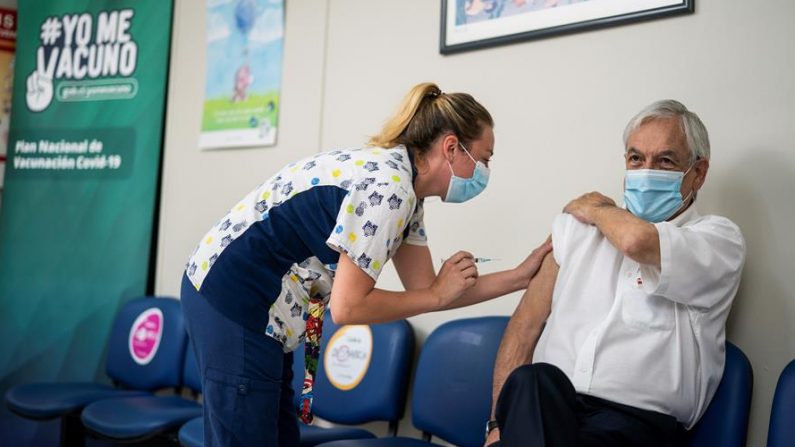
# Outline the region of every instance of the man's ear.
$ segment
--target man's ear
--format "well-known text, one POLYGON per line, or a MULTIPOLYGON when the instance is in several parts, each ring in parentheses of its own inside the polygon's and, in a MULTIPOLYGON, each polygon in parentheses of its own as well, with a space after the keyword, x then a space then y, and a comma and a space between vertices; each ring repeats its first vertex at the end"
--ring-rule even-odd
POLYGON ((694 190, 698 192, 705 182, 707 174, 709 167, 709 161, 705 159, 700 159, 695 162, 694 169, 696 173, 696 177, 694 180, 694 190))

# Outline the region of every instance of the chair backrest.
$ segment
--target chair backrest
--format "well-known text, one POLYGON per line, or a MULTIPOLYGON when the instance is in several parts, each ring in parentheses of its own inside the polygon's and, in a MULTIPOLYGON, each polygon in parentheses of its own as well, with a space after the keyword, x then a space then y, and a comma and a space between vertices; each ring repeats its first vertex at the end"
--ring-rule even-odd
POLYGON ((412 400, 413 425, 419 429, 460 447, 479 447, 483 445, 483 427, 489 416, 492 391, 493 370, 499 346, 509 317, 481 317, 450 321, 440 326, 429 335, 422 348, 417 367, 412 400))
POLYGON ((201 375, 193 348, 190 343, 189 343, 185 351, 185 355, 184 366, 182 376, 182 385, 200 394, 202 390, 201 375))
POLYGON ((767 442, 767 447, 787 447, 795 445, 795 421, 792 416, 795 415, 795 360, 792 360, 785 368, 780 375, 774 396, 771 412, 767 442))
POLYGON ((726 341, 726 360, 723 376, 715 395, 701 419, 690 431, 690 447, 744 447, 746 443, 748 421, 753 384, 753 372, 750 362, 743 352, 735 345, 726 341))
POLYGON ((108 353, 106 372, 110 378, 129 388, 147 390, 179 386, 181 382, 187 337, 179 300, 169 297, 144 297, 131 300, 122 306, 113 323, 108 343, 108 353))
POLYGON ((382 324, 337 326, 328 313, 324 319, 323 338, 314 394, 313 410, 316 415, 331 422, 346 424, 359 424, 374 421, 390 421, 395 423, 401 419, 404 413, 414 346, 414 335, 410 324, 404 320, 382 324))

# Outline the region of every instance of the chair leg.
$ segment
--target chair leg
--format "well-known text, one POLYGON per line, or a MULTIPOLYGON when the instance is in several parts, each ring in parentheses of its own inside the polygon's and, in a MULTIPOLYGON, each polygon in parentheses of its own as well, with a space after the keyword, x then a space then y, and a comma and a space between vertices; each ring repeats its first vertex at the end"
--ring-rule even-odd
POLYGON ((396 420, 392 420, 394 421, 389 421, 389 426, 388 431, 390 436, 395 438, 398 434, 398 425, 400 423, 396 420))
POLYGON ((85 447, 85 435, 80 418, 80 413, 77 414, 71 414, 61 417, 60 438, 60 447, 85 447))

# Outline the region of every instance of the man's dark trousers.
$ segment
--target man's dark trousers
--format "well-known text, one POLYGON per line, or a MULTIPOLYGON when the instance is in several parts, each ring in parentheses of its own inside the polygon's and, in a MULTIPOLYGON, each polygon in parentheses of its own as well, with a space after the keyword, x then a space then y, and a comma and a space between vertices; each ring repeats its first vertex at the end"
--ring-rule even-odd
POLYGON ((550 364, 538 363, 520 366, 508 378, 500 394, 496 408, 496 414, 501 436, 500 447, 632 447, 670 447, 682 445, 685 433, 684 427, 671 416, 660 413, 644 410, 577 393, 566 375, 558 368, 550 364))

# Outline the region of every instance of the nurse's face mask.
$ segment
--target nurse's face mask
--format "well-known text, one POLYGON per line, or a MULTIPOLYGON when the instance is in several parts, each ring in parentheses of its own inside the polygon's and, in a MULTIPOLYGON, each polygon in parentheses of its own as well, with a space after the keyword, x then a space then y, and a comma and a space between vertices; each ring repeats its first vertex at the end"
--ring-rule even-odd
POLYGON ((624 201, 628 211, 640 218, 652 223, 664 222, 685 206, 686 201, 692 197, 693 193, 692 189, 684 200, 681 194, 681 189, 683 178, 694 167, 693 163, 685 172, 653 169, 634 169, 626 171, 624 197, 624 201))
POLYGON ((463 178, 456 176, 449 161, 447 162, 451 172, 451 177, 447 193, 444 199, 445 202, 454 203, 460 203, 472 199, 483 191, 487 185, 490 174, 490 170, 484 163, 475 160, 463 144, 459 142, 459 144, 470 159, 476 164, 471 178, 463 178))

